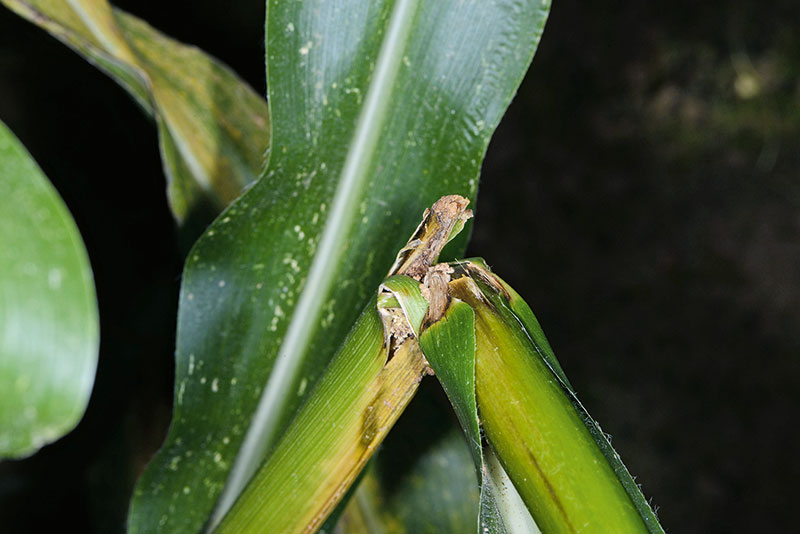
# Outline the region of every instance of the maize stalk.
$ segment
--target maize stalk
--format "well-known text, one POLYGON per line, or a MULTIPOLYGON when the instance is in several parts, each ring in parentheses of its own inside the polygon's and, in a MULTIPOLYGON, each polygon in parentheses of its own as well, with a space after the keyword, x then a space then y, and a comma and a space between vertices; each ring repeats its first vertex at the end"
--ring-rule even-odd
POLYGON ((423 221, 405 248, 401 250, 378 294, 377 301, 367 307, 285 434, 256 473, 216 530, 221 533, 315 532, 342 498, 413 396, 421 379, 429 369, 417 342, 416 335, 427 310, 427 303, 420 295, 419 279, 437 259, 444 245, 459 232, 469 215, 465 208, 468 201, 460 197, 444 197, 425 213, 423 221))
POLYGON ((414 394, 422 377, 435 371, 462 424, 481 479, 481 505, 478 528, 481 533, 663 532, 657 518, 600 428, 582 407, 528 305, 480 259, 435 264, 444 245, 461 230, 469 216, 466 199, 450 195, 436 202, 402 250, 378 292, 377 303, 367 307, 315 389, 287 431, 218 528, 217 532, 315 532, 337 505, 414 394))
MULTIPOLYGON (((578 400, 529 307, 507 284, 490 271, 483 260, 477 259, 433 266, 426 275, 424 293, 439 292, 430 300, 447 304, 437 309, 432 305, 423 323, 420 340, 423 351, 445 387, 464 426, 463 412, 469 407, 457 393, 451 376, 454 359, 474 359, 475 404, 486 440, 528 508, 539 529, 544 533, 609 532, 622 533, 663 532, 654 513, 603 433, 578 400), (463 338, 475 339, 473 347, 464 347, 463 338)), ((469 435, 475 435, 474 429, 465 429, 469 435)))

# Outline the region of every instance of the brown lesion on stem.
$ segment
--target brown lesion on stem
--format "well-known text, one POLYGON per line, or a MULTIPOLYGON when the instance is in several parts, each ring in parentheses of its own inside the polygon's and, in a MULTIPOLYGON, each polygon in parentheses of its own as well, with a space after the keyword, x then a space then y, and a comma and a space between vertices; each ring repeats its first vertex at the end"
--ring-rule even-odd
POLYGON ((442 263, 430 267, 423 280, 423 286, 421 290, 423 296, 429 303, 428 311, 423 321, 423 325, 429 325, 439 320, 444 315, 450 304, 451 300, 448 287, 453 270, 448 264, 442 263))
MULTIPOLYGON (((437 200, 430 209, 425 210, 422 221, 414 232, 404 248, 400 250, 387 276, 404 275, 420 281, 422 294, 430 303, 428 316, 439 318, 443 315, 449 304, 447 284, 453 271, 447 264, 435 264, 442 250, 447 243, 473 215, 471 210, 467 209, 470 200, 458 195, 447 195, 437 200)), ((403 310, 399 307, 379 307, 379 311, 384 327, 386 345, 389 351, 389 360, 406 340, 415 337, 403 310)))
POLYGON ((360 396, 359 406, 360 428, 358 441, 352 443, 345 461, 340 461, 337 465, 342 471, 338 484, 328 492, 328 497, 306 527, 305 532, 315 532, 336 506, 368 462, 413 397, 428 367, 416 340, 413 336, 397 347, 396 356, 385 364, 383 368, 360 396))
POLYGON ((440 320, 445 314, 453 299, 471 302, 478 302, 491 309, 495 309, 494 303, 484 294, 484 290, 491 291, 507 301, 511 298, 508 292, 503 284, 481 259, 474 260, 461 260, 448 263, 440 263, 429 268, 427 273, 423 280, 422 294, 429 302, 428 312, 423 321, 423 329, 440 320))
POLYGON ((409 240, 405 247, 400 250, 394 263, 387 276, 399 274, 409 276, 421 282, 427 273, 429 268, 437 261, 442 250, 451 237, 453 231, 457 225, 461 226, 472 217, 472 211, 467 209, 470 200, 458 195, 449 195, 440 198, 431 208, 425 210, 422 221, 409 240))
POLYGON ((441 263, 430 267, 423 281, 422 293, 429 303, 429 308, 423 323, 423 329, 428 326, 440 320, 445 314, 453 298, 470 302, 476 301, 492 309, 496 307, 484 294, 480 286, 486 287, 507 300, 511 297, 492 272, 485 266, 469 260, 463 260, 450 263, 441 263))
MULTIPOLYGON (((468 278, 487 286, 508 300, 509 296, 503 285, 481 260, 471 261, 467 260, 450 263, 435 263, 445 245, 473 214, 467 209, 468 199, 457 195, 449 195, 441 198, 429 209, 425 211, 422 221, 405 246, 398 254, 395 262, 389 272, 389 276, 398 274, 408 276, 420 282, 422 295, 430 304, 422 325, 429 325, 442 319, 452 300, 451 282, 463 278, 468 278)), ((394 345, 399 346, 405 338, 414 336, 399 324, 402 322, 390 309, 382 313, 388 343, 394 338, 394 345)), ((401 318, 403 312, 398 311, 401 318)))
POLYGON ((392 308, 379 308, 378 311, 383 324, 384 336, 384 344, 388 351, 388 355, 387 360, 391 360, 399 347, 409 338, 414 338, 414 333, 401 307, 394 307, 392 308))
MULTIPOLYGON (((346 462, 339 462, 340 478, 335 486, 327 489, 326 499, 307 524, 306 532, 314 532, 337 504, 386 435, 415 393, 420 382, 426 374, 431 374, 430 366, 422 353, 412 327, 395 294, 384 286, 377 299, 377 309, 383 325, 384 344, 381 350, 386 359, 377 375, 370 382, 368 388, 360 393, 352 415, 358 418, 358 440, 351 443, 346 462)), ((427 314, 440 319, 449 305, 448 284, 454 271, 448 264, 436 264, 443 248, 472 215, 466 198, 455 195, 443 197, 424 213, 423 220, 397 258, 387 276, 404 275, 416 280, 424 298, 430 302, 427 314)))

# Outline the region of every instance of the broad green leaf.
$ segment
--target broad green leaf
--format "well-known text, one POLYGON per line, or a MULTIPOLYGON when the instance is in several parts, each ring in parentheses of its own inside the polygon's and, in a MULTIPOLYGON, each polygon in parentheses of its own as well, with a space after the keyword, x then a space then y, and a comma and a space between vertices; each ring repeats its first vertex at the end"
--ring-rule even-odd
POLYGON ((0 458, 26 456, 69 432, 81 418, 88 402, 94 380, 99 344, 97 307, 93 279, 88 257, 76 225, 59 195, 21 144, 0 121, 0 458))
MULTIPOLYGON (((129 516, 131 532, 196 531, 204 524, 227 482, 218 517, 231 505, 321 374, 426 207, 445 194, 475 195, 480 165, 490 137, 527 69, 544 24, 549 3, 521 4, 515 0, 406 0, 373 2, 320 0, 304 2, 269 2, 267 13, 267 73, 273 132, 268 173, 215 220, 188 256, 180 298, 176 356, 176 394, 172 427, 165 445, 139 482, 129 516)), ((459 238, 452 250, 463 249, 465 238, 459 238)))
POLYGON ((106 0, 0 0, 12 10, 46 30, 107 73, 131 94, 144 110, 153 116, 157 124, 165 173, 168 180, 168 196, 173 213, 179 221, 194 219, 196 223, 206 222, 239 195, 244 188, 261 174, 269 143, 269 122, 266 102, 223 64, 194 47, 182 44, 163 35, 138 18, 110 6, 106 0))

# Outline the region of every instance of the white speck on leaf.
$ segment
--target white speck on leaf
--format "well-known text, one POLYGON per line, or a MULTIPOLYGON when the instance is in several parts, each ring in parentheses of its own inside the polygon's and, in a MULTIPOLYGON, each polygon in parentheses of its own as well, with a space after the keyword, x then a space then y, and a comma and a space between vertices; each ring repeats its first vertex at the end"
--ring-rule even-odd
POLYGON ((48 283, 51 289, 56 290, 60 288, 61 286, 63 275, 61 269, 57 268, 51 268, 48 274, 48 283))

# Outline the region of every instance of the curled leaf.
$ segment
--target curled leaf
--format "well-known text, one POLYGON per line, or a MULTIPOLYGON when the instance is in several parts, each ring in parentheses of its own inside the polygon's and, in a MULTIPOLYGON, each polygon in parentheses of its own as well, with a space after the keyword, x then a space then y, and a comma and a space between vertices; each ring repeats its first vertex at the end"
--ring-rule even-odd
POLYGON ((107 73, 129 92, 145 111, 153 116, 157 124, 170 204, 175 216, 180 222, 192 218, 205 223, 240 194, 244 187, 254 181, 262 172, 269 144, 269 114, 266 102, 225 65, 195 47, 180 43, 162 34, 138 18, 113 7, 105 0, 0 0, 10 9, 43 28, 107 73))

